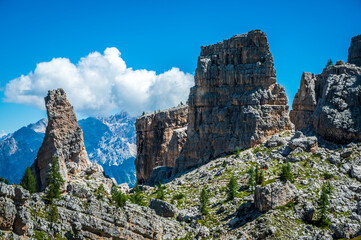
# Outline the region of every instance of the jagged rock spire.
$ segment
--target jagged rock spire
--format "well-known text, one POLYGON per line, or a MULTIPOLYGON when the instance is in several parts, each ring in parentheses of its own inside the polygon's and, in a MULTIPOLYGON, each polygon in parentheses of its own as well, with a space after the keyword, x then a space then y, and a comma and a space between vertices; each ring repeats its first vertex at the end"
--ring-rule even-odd
POLYGON ((44 190, 47 184, 47 175, 53 155, 58 158, 60 169, 60 174, 67 183, 69 173, 74 174, 87 168, 90 164, 84 143, 82 130, 78 124, 76 116, 72 106, 69 102, 63 89, 59 88, 59 89, 49 91, 45 99, 48 118, 48 124, 46 130, 45 137, 32 168, 36 175, 39 190, 44 190))

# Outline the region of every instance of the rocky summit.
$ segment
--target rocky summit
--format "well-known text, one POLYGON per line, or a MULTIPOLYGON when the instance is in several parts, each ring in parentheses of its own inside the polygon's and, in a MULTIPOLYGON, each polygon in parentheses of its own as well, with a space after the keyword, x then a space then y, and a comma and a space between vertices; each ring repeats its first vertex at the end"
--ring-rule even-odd
POLYGON ((235 36, 220 43, 202 47, 195 75, 195 86, 191 88, 188 101, 189 107, 189 122, 187 131, 188 137, 182 151, 181 156, 177 159, 174 171, 175 173, 208 161, 217 157, 234 152, 236 148, 243 149, 251 147, 265 140, 276 132, 291 129, 288 112, 287 98, 284 88, 276 83, 276 73, 272 56, 265 33, 256 30, 245 34, 235 36))
POLYGON ((82 177, 83 175, 98 174, 98 181, 103 183, 109 190, 112 185, 112 180, 104 178, 102 169, 100 165, 90 163, 84 144, 83 135, 82 131, 78 124, 76 116, 72 106, 69 102, 63 89, 50 90, 45 98, 45 101, 48 118, 48 124, 46 130, 44 139, 34 163, 32 169, 36 176, 37 184, 39 190, 44 190, 47 185, 47 177, 53 157, 57 158, 59 164, 61 177, 65 180, 62 190, 64 191, 68 188, 68 183, 77 176, 82 177))
POLYGON ((187 138, 187 135, 186 131, 188 123, 188 106, 178 106, 180 107, 173 108, 155 113, 143 115, 136 120, 137 144, 137 157, 135 163, 137 175, 137 179, 139 183, 145 183, 151 175, 153 168, 161 166, 174 167, 176 158, 179 157, 180 153, 187 138))
POLYGON ((313 130, 319 135, 332 142, 343 143, 349 143, 355 141, 361 141, 361 67, 354 64, 359 64, 357 56, 361 56, 361 40, 360 35, 352 38, 350 50, 349 51, 349 63, 344 63, 344 61, 337 61, 336 65, 327 66, 321 74, 316 75, 306 72, 302 75, 300 87, 294 99, 292 110, 290 114, 291 120, 295 125, 296 129, 309 129, 313 130))

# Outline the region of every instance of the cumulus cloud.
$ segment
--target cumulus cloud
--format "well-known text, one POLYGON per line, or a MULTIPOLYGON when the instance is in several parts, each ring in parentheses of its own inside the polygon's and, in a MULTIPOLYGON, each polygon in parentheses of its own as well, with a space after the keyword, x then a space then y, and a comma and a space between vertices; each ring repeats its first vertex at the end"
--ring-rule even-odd
POLYGON ((107 48, 102 55, 97 52, 91 53, 87 56, 81 59, 76 65, 72 63, 66 58, 55 58, 48 62, 39 63, 34 71, 12 80, 6 85, 5 92, 5 100, 9 102, 27 104, 43 109, 45 108, 44 99, 48 90, 59 88, 63 88, 66 92, 69 99, 77 112, 86 116, 101 116, 107 115, 112 111, 124 110, 133 115, 139 115, 142 111, 149 112, 156 110, 167 108, 178 105, 181 101, 186 102, 190 88, 193 84, 193 77, 190 73, 185 73, 174 67, 164 73, 158 74, 154 71, 144 70, 136 70, 127 67, 117 48, 107 48))

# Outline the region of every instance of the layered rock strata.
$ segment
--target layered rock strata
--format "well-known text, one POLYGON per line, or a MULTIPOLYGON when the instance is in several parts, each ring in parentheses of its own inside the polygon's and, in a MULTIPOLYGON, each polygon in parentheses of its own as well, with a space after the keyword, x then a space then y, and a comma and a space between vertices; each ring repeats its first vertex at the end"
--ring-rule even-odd
POLYGON ((291 128, 288 112, 287 98, 284 88, 276 83, 276 74, 272 56, 265 33, 256 30, 245 34, 235 36, 230 39, 213 45, 202 47, 195 75, 195 86, 191 89, 188 102, 189 106, 189 113, 188 138, 183 149, 181 156, 176 160, 175 173, 193 166, 204 163, 218 156, 224 155, 235 151, 237 147, 242 149, 251 147, 265 140, 274 133, 291 128))
POLYGON ((353 64, 354 64, 357 66, 361 66, 361 35, 357 35, 351 39, 351 43, 350 47, 348 51, 349 55, 348 56, 348 63, 353 64))
POLYGON ((47 185, 47 177, 53 157, 57 157, 60 169, 60 173, 65 182, 61 189, 65 190, 69 181, 77 176, 83 176, 93 174, 100 180, 105 180, 103 181, 109 188, 111 184, 111 179, 105 179, 102 168, 96 164, 91 164, 88 157, 84 144, 83 135, 82 130, 78 124, 76 116, 73 107, 69 102, 63 89, 50 90, 45 98, 45 101, 48 118, 48 123, 44 139, 32 168, 36 177, 38 188, 41 191, 45 189, 47 185))
POLYGON ((188 106, 181 106, 179 107, 173 108, 156 113, 143 115, 136 120, 137 144, 137 157, 135 163, 136 167, 137 179, 139 183, 145 183, 151 175, 153 168, 161 166, 174 167, 175 163, 175 159, 179 156, 187 137, 186 130, 188 122, 188 106))
MULTIPOLYGON (((326 67, 321 74, 316 75, 309 73, 303 73, 300 87, 294 99, 292 107, 293 109, 290 114, 291 120, 295 125, 296 129, 312 129, 323 138, 330 141, 338 143, 348 143, 354 141, 361 141, 361 68, 353 64, 338 61, 336 65, 326 67)), ((353 38, 349 52, 349 60, 353 63, 357 63, 356 55, 361 53, 354 53, 353 50, 360 51, 354 43, 359 36, 353 38)))

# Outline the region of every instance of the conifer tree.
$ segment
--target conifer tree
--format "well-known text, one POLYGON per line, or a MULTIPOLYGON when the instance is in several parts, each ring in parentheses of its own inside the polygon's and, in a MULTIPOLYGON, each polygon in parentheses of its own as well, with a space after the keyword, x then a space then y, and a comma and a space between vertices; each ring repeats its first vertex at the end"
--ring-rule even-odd
POLYGON ((157 189, 156 192, 156 198, 162 200, 164 200, 166 192, 165 194, 165 186, 161 186, 163 185, 159 182, 158 186, 155 188, 157 189))
POLYGON ((50 222, 56 223, 59 219, 59 214, 58 209, 56 205, 50 205, 49 208, 47 215, 47 220, 50 222))
POLYGON ((329 59, 327 62, 326 67, 334 65, 333 64, 333 63, 332 59, 329 59))
POLYGON ((209 206, 209 197, 206 187, 203 187, 200 195, 200 210, 203 215, 208 215, 209 213, 208 204, 209 206))
POLYGON ((288 163, 283 165, 281 169, 280 177, 281 181, 287 181, 287 180, 291 182, 295 181, 294 180, 293 175, 291 168, 291 165, 288 161, 288 163))
POLYGON ((330 184, 324 184, 322 187, 320 197, 318 201, 320 214, 319 223, 322 226, 327 226, 330 224, 330 220, 327 218, 327 214, 329 211, 329 194, 331 194, 332 189, 330 184))
POLYGON ((31 193, 33 193, 37 192, 36 181, 34 176, 29 166, 25 170, 25 172, 20 184, 20 185, 26 189, 31 193))
POLYGON ((259 169, 257 166, 255 174, 255 181, 257 185, 261 185, 264 181, 264 173, 262 169, 259 169))
POLYGON ((236 150, 234 154, 235 154, 238 159, 240 156, 240 152, 239 147, 236 147, 236 150))
POLYGON ((250 187, 252 192, 254 192, 255 184, 255 168, 253 167, 251 167, 248 172, 249 175, 248 184, 250 187))
POLYGON ((234 176, 235 175, 232 175, 228 184, 227 187, 226 194, 227 192, 227 199, 228 201, 232 200, 236 197, 238 189, 238 185, 236 180, 234 176))
POLYGON ((64 185, 64 181, 60 174, 60 169, 57 157, 53 156, 51 165, 50 170, 48 174, 48 181, 47 198, 50 202, 51 201, 55 198, 60 198, 61 194, 60 193, 60 188, 63 183, 64 185))

